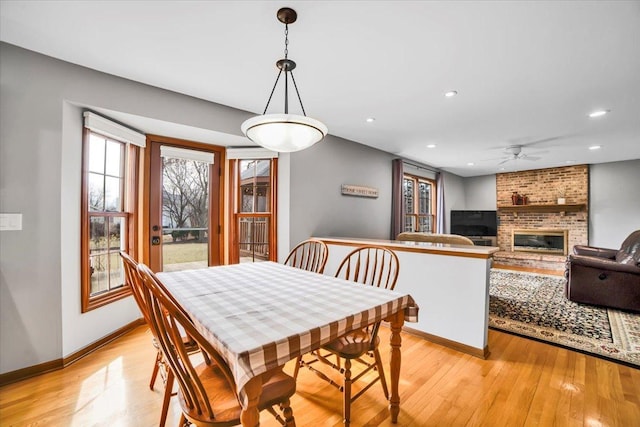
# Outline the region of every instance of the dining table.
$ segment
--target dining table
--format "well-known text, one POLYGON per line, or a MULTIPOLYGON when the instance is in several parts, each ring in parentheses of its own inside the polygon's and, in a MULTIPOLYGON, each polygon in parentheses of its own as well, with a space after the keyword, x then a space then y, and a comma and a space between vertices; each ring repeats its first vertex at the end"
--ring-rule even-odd
POLYGON ((291 360, 309 352, 347 333, 383 320, 388 321, 390 328, 390 384, 389 409, 392 422, 396 423, 400 409, 399 382, 401 359, 401 330, 405 321, 417 322, 418 308, 410 294, 360 284, 272 262, 266 261, 209 267, 209 268, 157 273, 158 278, 190 316, 196 328, 223 357, 231 369, 242 409, 241 422, 243 426, 254 427, 260 425, 258 404, 263 381, 291 360))

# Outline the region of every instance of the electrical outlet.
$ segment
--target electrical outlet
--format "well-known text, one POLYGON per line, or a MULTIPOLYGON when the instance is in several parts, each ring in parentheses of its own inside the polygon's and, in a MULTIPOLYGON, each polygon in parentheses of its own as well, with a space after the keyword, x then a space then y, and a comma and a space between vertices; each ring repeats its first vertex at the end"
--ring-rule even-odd
POLYGON ((0 231, 13 231, 22 230, 22 213, 13 214, 15 213, 0 213, 0 231))

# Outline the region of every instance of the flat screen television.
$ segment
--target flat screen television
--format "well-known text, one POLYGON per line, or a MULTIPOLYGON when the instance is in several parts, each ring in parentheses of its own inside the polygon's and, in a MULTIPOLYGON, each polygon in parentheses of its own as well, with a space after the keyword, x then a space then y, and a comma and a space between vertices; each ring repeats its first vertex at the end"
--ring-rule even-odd
POLYGON ((450 225, 451 233, 471 237, 497 236, 497 213, 495 210, 491 211, 465 210, 451 210, 451 220, 450 225))

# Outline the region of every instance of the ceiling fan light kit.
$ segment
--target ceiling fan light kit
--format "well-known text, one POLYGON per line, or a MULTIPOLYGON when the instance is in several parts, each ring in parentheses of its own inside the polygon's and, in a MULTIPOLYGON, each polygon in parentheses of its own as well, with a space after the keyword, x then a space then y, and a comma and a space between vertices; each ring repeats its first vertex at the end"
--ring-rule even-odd
POLYGON ((285 25, 285 57, 276 62, 279 72, 263 113, 262 115, 251 118, 242 123, 241 130, 250 140, 261 146, 273 151, 282 152, 294 152, 308 148, 320 141, 328 134, 328 128, 323 123, 306 115, 293 73, 296 63, 288 58, 288 25, 294 23, 297 19, 297 13, 292 8, 280 8, 277 13, 277 19, 285 25), (266 114, 270 102, 279 80, 284 71, 284 114, 266 114), (293 84, 303 115, 288 114, 288 97, 289 75, 293 84))
POLYGON ((510 146, 505 149, 505 153, 509 156, 505 158, 497 165, 501 165, 510 161, 518 160, 522 160, 535 161, 540 159, 540 157, 530 156, 523 152, 523 145, 515 145, 514 146, 510 146))

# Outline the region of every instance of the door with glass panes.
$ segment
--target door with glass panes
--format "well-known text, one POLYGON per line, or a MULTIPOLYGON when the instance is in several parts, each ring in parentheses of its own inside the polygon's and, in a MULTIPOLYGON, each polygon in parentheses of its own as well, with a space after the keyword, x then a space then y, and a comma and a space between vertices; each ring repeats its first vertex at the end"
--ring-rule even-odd
POLYGON ((175 271, 212 266, 221 264, 219 234, 221 230, 219 197, 220 193, 220 173, 222 148, 218 147, 177 141, 172 139, 170 143, 161 141, 152 141, 150 145, 150 229, 150 267, 155 271, 175 271))

